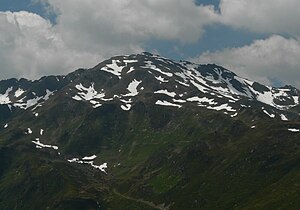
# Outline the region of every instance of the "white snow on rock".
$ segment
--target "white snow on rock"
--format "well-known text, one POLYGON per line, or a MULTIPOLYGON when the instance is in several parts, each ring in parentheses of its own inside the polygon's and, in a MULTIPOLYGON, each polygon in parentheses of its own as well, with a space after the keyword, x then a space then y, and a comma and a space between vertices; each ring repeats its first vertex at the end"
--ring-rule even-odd
POLYGON ((288 131, 295 132, 300 132, 300 129, 293 128, 289 128, 291 129, 288 129, 288 131))
POLYGON ((27 128, 27 134, 32 134, 33 133, 31 129, 29 128, 27 128))
POLYGON ((192 102, 199 102, 199 104, 207 103, 211 105, 217 105, 216 101, 215 103, 214 100, 215 99, 210 99, 206 97, 203 97, 201 98, 197 96, 193 96, 195 97, 188 98, 187 101, 192 102))
POLYGON ((81 159, 83 160, 93 160, 98 156, 94 155, 91 155, 93 156, 86 156, 81 159))
POLYGON ((41 143, 39 138, 36 138, 34 142, 33 140, 32 143, 33 143, 37 146, 35 147, 39 149, 44 148, 51 148, 55 150, 58 150, 58 146, 53 145, 49 145, 41 143))
POLYGON ((267 110, 263 110, 263 112, 271 118, 275 118, 275 114, 270 114, 267 110))
MULTIPOLYGON (((71 163, 86 164, 91 165, 92 167, 101 171, 107 174, 106 170, 104 170, 108 168, 108 167, 107 163, 104 163, 100 165, 95 165, 93 160, 97 157, 94 158, 94 156, 90 156, 94 159, 82 159, 76 158, 70 159, 67 161, 71 163)), ((90 158, 89 156, 88 158, 90 158)))
POLYGON ((46 90, 46 94, 43 98, 44 101, 45 99, 45 101, 49 99, 50 96, 54 94, 55 93, 47 89, 46 90))
POLYGON ((80 83, 81 84, 74 86, 80 91, 82 92, 78 92, 78 94, 76 98, 72 97, 76 100, 80 98, 82 101, 82 99, 88 101, 94 99, 100 99, 104 97, 106 95, 103 93, 98 94, 98 93, 94 88, 94 83, 93 83, 87 88, 85 87, 80 83))
POLYGON ((261 102, 269 105, 281 110, 284 110, 298 105, 299 103, 299 96, 292 96, 292 97, 294 100, 294 104, 288 105, 279 105, 274 102, 275 98, 276 99, 280 101, 285 101, 285 98, 289 98, 289 96, 288 92, 290 92, 290 89, 279 88, 277 89, 267 86, 265 86, 269 89, 267 91, 263 91, 262 93, 253 89, 251 86, 248 86, 251 91, 256 95, 256 99, 261 102))
POLYGON ((178 99, 173 99, 173 102, 178 103, 186 103, 186 100, 178 99))
POLYGON ((102 71, 105 71, 117 76, 118 76, 119 79, 121 79, 121 73, 123 69, 126 66, 120 66, 119 67, 118 62, 121 62, 118 60, 112 60, 112 64, 108 64, 104 67, 101 68, 102 71))
POLYGON ((164 101, 159 100, 154 104, 164 106, 169 106, 181 108, 183 106, 181 105, 175 104, 164 100, 164 101))
POLYGON ((137 60, 123 60, 126 64, 131 63, 137 63, 139 61, 137 60))
POLYGON ((11 87, 9 88, 8 88, 4 94, 0 94, 0 104, 7 104, 11 103, 9 96, 9 95, 13 88, 11 87))
POLYGON ((182 85, 188 87, 191 85, 185 83, 178 80, 175 81, 182 85))
POLYGON ((25 91, 23 89, 19 88, 17 89, 19 90, 16 90, 15 94, 14 94, 16 98, 17 98, 22 95, 25 91))
POLYGON ((281 120, 284 121, 288 121, 288 119, 284 114, 280 114, 281 120))
POLYGON ((146 65, 141 67, 142 68, 148 68, 150 69, 158 72, 169 77, 172 77, 173 75, 173 74, 168 72, 164 72, 160 69, 155 66, 151 61, 146 61, 146 63, 145 61, 146 65))
POLYGON ((12 105, 8 104, 7 105, 8 107, 11 112, 12 112, 12 105))
POLYGON ((94 100, 90 100, 90 103, 94 105, 98 104, 98 102, 94 100))
POLYGON ((294 102, 297 106, 299 103, 299 96, 293 96, 294 102))
POLYGON ((105 93, 103 92, 99 93, 95 90, 94 85, 94 83, 93 83, 88 87, 84 87, 80 82, 80 84, 75 86, 78 91, 79 91, 76 96, 71 97, 75 100, 80 101, 86 101, 91 102, 89 103, 93 105, 93 108, 97 108, 101 106, 103 105, 97 100, 107 101, 114 100, 112 99, 105 99, 105 93))
POLYGON ((136 69, 134 67, 130 67, 129 71, 126 73, 128 74, 134 71, 136 69))
POLYGON ((93 108, 97 108, 102 106, 102 104, 97 104, 93 106, 93 108))
POLYGON ((132 99, 130 98, 129 100, 121 99, 119 100, 122 102, 127 104, 128 103, 132 103, 132 99))
POLYGON ((43 129, 40 129, 40 134, 42 137, 44 130, 43 129))
POLYGON ((108 173, 104 170, 108 168, 108 167, 107 163, 104 163, 98 166, 98 165, 91 164, 94 168, 98 169, 107 174, 108 173))
POLYGON ((78 162, 79 160, 79 158, 71 158, 73 159, 68 159, 68 162, 73 163, 74 162, 78 162))
POLYGON ((253 89, 252 91, 257 94, 257 100, 269 105, 274 106, 273 100, 273 96, 271 92, 272 91, 268 91, 261 93, 257 91, 256 91, 253 89))
POLYGON ((155 77, 156 79, 161 82, 166 83, 169 81, 167 80, 161 76, 156 77, 155 75, 155 77))
POLYGON ((79 101, 83 101, 83 100, 80 96, 76 95, 72 97, 73 99, 79 101))
POLYGON ((237 116, 239 114, 237 113, 233 114, 229 116, 232 117, 232 118, 237 116))
POLYGON ((190 82, 200 91, 204 93, 208 93, 208 89, 204 87, 204 86, 193 81, 190 82))
POLYGON ((126 105, 121 105, 121 108, 126 111, 129 111, 130 110, 132 105, 130 104, 124 104, 126 105))
POLYGON ((25 110, 29 108, 34 107, 32 110, 36 109, 37 107, 42 106, 42 102, 43 103, 49 99, 49 98, 55 93, 47 89, 46 90, 46 94, 43 96, 37 96, 36 95, 36 93, 32 92, 33 96, 34 95, 37 97, 30 99, 28 99, 25 103, 24 101, 26 97, 23 98, 19 100, 15 103, 14 102, 13 106, 18 107, 25 110))
POLYGON ((125 95, 122 95, 126 97, 131 96, 135 96, 139 94, 137 93, 139 93, 137 89, 138 85, 143 81, 138 81, 134 79, 128 86, 127 89, 130 93, 125 95))
POLYGON ((37 97, 32 99, 27 100, 27 102, 25 103, 19 103, 21 104, 15 103, 14 105, 23 109, 27 109, 34 106, 38 104, 38 102, 43 98, 41 97, 37 97))
POLYGON ((174 92, 169 92, 169 91, 165 89, 166 90, 160 90, 153 92, 156 94, 164 94, 169 96, 172 97, 172 98, 176 96, 176 93, 174 92))
POLYGON ((218 106, 213 107, 211 106, 207 106, 208 109, 217 110, 217 111, 224 110, 231 112, 236 112, 236 110, 232 108, 232 107, 227 104, 223 104, 218 106))

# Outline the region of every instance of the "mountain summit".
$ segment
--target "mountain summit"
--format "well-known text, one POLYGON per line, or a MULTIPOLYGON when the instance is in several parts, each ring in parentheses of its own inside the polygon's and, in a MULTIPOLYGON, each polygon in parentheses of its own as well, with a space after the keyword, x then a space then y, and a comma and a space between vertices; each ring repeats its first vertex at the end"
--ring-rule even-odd
POLYGON ((0 209, 227 209, 257 209, 288 208, 299 206, 299 168, 299 141, 300 130, 299 115, 300 107, 299 102, 300 90, 290 86, 279 88, 271 87, 240 77, 228 69, 213 64, 201 65, 185 61, 179 62, 148 53, 123 56, 117 56, 104 61, 90 69, 79 69, 65 76, 47 76, 35 81, 11 79, 0 81, 0 209))
POLYGON ((36 110, 51 97, 58 95, 64 94, 66 98, 71 98, 77 101, 82 101, 88 103, 95 108, 102 106, 104 104, 114 102, 119 104, 123 110, 129 111, 133 105, 138 101, 149 98, 156 104, 162 106, 171 106, 180 108, 183 106, 193 104, 197 106, 219 111, 236 116, 244 108, 251 108, 251 104, 256 107, 260 106, 262 112, 273 118, 278 117, 284 120, 288 120, 289 115, 293 120, 297 115, 293 114, 293 109, 299 105, 299 99, 300 91, 293 87, 289 86, 278 88, 269 87, 250 80, 239 77, 234 73, 220 66, 212 64, 204 65, 200 65, 184 61, 178 62, 148 53, 114 57, 99 64, 92 69, 84 70, 78 70, 66 76, 54 76, 44 77, 36 81, 29 81, 24 79, 18 80, 13 79, 0 82, 0 104, 7 105, 9 109, 13 109, 36 110))

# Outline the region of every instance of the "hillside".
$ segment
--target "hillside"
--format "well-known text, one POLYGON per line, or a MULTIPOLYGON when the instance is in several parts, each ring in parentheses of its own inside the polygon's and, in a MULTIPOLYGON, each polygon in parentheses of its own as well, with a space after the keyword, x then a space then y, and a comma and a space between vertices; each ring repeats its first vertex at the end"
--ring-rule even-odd
POLYGON ((183 61, 179 62, 148 53, 123 56, 117 56, 104 61, 90 69, 79 69, 65 76, 47 76, 35 81, 24 79, 12 79, 0 81, 0 209, 175 209, 296 209, 300 207, 300 145, 299 90, 291 86, 279 88, 271 87, 240 77, 228 69, 213 64, 201 65, 183 61))

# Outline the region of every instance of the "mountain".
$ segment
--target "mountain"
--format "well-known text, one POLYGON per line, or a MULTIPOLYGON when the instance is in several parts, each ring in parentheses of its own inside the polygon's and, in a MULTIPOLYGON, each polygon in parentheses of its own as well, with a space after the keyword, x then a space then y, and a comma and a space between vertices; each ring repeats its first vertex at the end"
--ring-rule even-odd
POLYGON ((47 76, 35 81, 24 79, 0 80, 0 209, 297 209, 300 205, 300 165, 299 140, 300 134, 299 101, 300 91, 292 86, 277 88, 271 87, 240 77, 228 69, 212 64, 200 65, 185 61, 176 61, 148 53, 123 56, 117 56, 104 61, 90 69, 79 69, 65 76, 47 76))

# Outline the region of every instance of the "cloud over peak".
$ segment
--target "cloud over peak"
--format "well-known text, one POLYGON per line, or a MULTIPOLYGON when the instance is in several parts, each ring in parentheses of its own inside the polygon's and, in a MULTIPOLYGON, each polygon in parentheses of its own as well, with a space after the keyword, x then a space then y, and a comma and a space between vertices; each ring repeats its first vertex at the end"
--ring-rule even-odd
POLYGON ((300 44, 299 40, 291 38, 285 38, 278 35, 274 35, 266 39, 256 40, 252 44, 241 47, 224 49, 220 51, 203 53, 200 57, 193 60, 203 63, 217 63, 235 71, 242 76, 249 78, 268 84, 273 85, 272 82, 273 79, 279 80, 287 84, 291 84, 300 87, 299 71, 300 63, 300 44))
MULTIPOLYGON (((300 26, 298 22, 300 18, 300 0, 220 0, 219 12, 211 5, 195 4, 194 0, 95 0, 30 0, 34 2, 43 2, 48 11, 56 14, 56 20, 54 24, 39 15, 23 11, 17 12, 0 12, 0 58, 1 68, 0 79, 11 77, 23 77, 35 79, 42 75, 57 74, 65 74, 77 68, 84 67, 91 67, 106 58, 119 54, 128 54, 144 51, 145 46, 155 40, 162 41, 175 41, 181 44, 194 43, 198 46, 202 45, 200 39, 207 29, 206 26, 222 26, 264 34, 268 39, 254 40, 252 44, 235 48, 222 49, 214 52, 209 51, 199 56, 197 60, 203 62, 214 62, 232 69, 245 76, 267 83, 271 83, 271 79, 279 79, 286 83, 297 84, 298 73, 300 66, 299 60, 300 54, 300 26)), ((217 35, 222 43, 222 33, 217 35)))
POLYGON ((42 18, 41 16, 24 11, 19 12, 0 12, 0 55, 1 71, 0 78, 17 77, 36 78, 44 74, 59 74, 66 73, 68 68, 73 68, 88 64, 95 59, 95 55, 89 53, 85 51, 79 52, 73 50, 68 47, 59 33, 55 31, 55 29, 50 22, 42 18), (76 59, 82 60, 78 63, 76 59), (89 63, 85 61, 90 60, 89 63))
POLYGON ((56 25, 38 15, 23 11, 19 12, 0 12, 0 61, 2 65, 1 79, 9 77, 20 77, 35 78, 46 74, 63 74, 80 67, 91 67, 105 58, 118 54, 132 53, 144 51, 143 46, 150 39, 167 40, 176 40, 183 43, 196 42, 204 32, 204 27, 216 21, 217 15, 212 6, 196 5, 193 0, 147 0, 143 1, 137 0, 112 0, 108 1, 100 0, 42 0, 48 8, 57 14, 56 25))
POLYGON ((290 34, 288 35, 299 36, 300 34, 300 26, 299 22, 300 18, 300 14, 299 10, 300 6, 300 0, 234 0, 220 0, 220 10, 221 14, 220 18, 220 22, 238 28, 248 29, 248 30, 261 33, 290 34))

